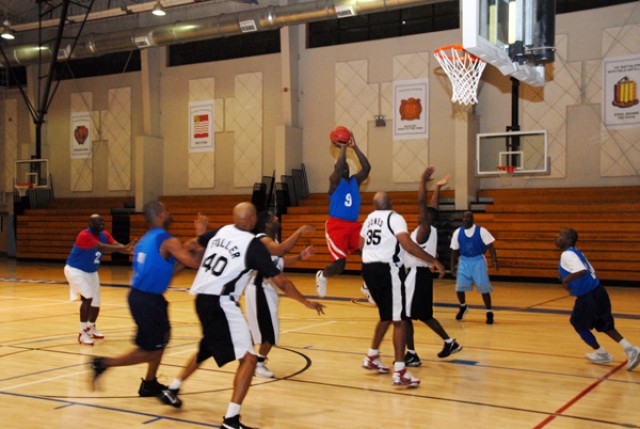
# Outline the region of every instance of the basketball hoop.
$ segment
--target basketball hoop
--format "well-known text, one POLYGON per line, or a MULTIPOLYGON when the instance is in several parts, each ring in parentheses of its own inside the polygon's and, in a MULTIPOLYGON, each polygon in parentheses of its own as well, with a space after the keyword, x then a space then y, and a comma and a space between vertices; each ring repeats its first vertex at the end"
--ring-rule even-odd
POLYGON ((460 45, 449 45, 435 50, 434 55, 437 60, 448 76, 452 85, 452 102, 457 102, 461 104, 469 105, 478 103, 477 94, 480 77, 486 65, 486 62, 468 52, 460 45))
POLYGON ((27 190, 33 188, 33 184, 28 182, 16 182, 15 184, 15 188, 17 192, 20 197, 25 197, 27 194, 27 190))

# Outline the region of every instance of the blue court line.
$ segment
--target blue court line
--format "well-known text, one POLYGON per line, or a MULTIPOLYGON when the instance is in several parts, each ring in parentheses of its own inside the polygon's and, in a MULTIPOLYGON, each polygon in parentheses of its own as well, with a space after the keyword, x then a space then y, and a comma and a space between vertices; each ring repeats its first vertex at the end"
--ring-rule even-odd
POLYGON ((62 404, 54 409, 59 409, 66 408, 70 406, 80 406, 84 407, 129 414, 148 417, 151 419, 142 424, 147 424, 162 420, 166 420, 174 422, 206 427, 219 428, 221 427, 218 425, 210 424, 202 422, 155 414, 143 412, 128 410, 120 408, 98 405, 66 400, 45 397, 34 395, 30 395, 0 391, 0 395, 4 395, 30 399, 35 399, 62 404))
MULTIPOLYGON (((493 310, 518 312, 525 313, 552 314, 557 315, 570 315, 572 310, 546 309, 526 307, 502 306, 494 306, 493 310)), ((7 278, 0 278, 0 282, 40 283, 41 284, 69 284, 65 281, 35 280, 28 279, 7 278)), ((328 297, 320 298, 314 295, 305 295, 305 298, 318 300, 340 302, 349 302, 354 301, 354 298, 344 297, 328 297)), ((640 320, 640 314, 613 313, 613 317, 617 318, 635 320, 640 320)), ((101 286, 120 288, 130 288, 130 284, 110 283, 101 283, 101 286)), ((459 304, 455 303, 434 303, 434 307, 449 308, 458 308, 459 304)), ((479 309, 484 310, 484 306, 480 305, 469 305, 469 309, 479 309)), ((169 290, 178 291, 185 291, 185 289, 170 288, 169 290)), ((284 297, 284 294, 278 294, 284 297)))

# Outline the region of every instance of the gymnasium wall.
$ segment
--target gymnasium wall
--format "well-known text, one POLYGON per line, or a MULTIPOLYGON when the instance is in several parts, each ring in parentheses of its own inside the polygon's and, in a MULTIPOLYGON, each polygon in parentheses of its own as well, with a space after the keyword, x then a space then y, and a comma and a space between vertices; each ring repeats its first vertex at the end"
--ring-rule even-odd
MULTIPOLYGON (((309 50, 304 47, 304 26, 299 27, 290 47, 291 56, 283 60, 282 54, 170 68, 151 62, 153 70, 62 82, 51 105, 43 137, 43 155, 49 158, 57 197, 135 195, 135 180, 160 176, 163 195, 230 194, 251 194, 252 184, 300 155, 290 148, 301 144, 311 192, 326 192, 336 152, 328 144, 328 132, 337 122, 353 128, 357 141, 371 160, 372 173, 363 190, 414 190, 419 173, 429 164, 437 166, 437 174, 453 174, 452 188, 469 172, 456 166, 457 149, 454 141, 466 133, 503 131, 511 121, 511 81, 488 65, 481 86, 477 108, 464 110, 450 102, 450 85, 432 55, 434 48, 460 42, 460 30, 456 30, 309 50), (391 105, 393 80, 429 78, 429 136, 426 140, 392 141, 391 105), (215 151, 209 154, 191 154, 188 150, 188 102, 204 99, 215 100, 215 151), (70 160, 70 113, 83 109, 92 112, 94 149, 91 160, 70 160), (143 137, 158 138, 157 149, 163 153, 163 162, 154 175, 135 174, 135 141, 143 137), (384 114, 387 127, 375 127, 375 116, 384 114), (153 114, 159 115, 159 126, 144 125, 153 114), (149 84, 157 75, 158 85, 149 84)), ((523 130, 544 128, 549 130, 552 176, 536 178, 486 179, 466 178, 477 187, 565 187, 637 185, 640 166, 639 130, 608 132, 600 128, 601 57, 640 53, 640 5, 632 3, 557 16, 557 62, 548 67, 548 81, 545 89, 534 89, 521 84, 520 121, 523 130)), ((2 187, 5 193, 13 192, 7 171, 12 171, 15 158, 27 158, 34 150, 34 139, 26 106, 16 90, 7 90, 2 101, 1 160, 3 164, 2 187)), ((155 152, 155 143, 144 147, 155 152)))

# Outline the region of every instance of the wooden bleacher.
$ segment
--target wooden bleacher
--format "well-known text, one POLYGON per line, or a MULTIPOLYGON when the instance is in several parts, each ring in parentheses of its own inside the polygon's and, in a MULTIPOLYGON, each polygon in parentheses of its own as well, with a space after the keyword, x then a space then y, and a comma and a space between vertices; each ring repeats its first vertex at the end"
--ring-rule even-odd
POLYGON ((555 237, 563 227, 572 227, 579 232, 578 248, 584 252, 601 279, 609 281, 638 281, 640 277, 640 261, 636 256, 640 248, 640 223, 636 222, 640 210, 640 187, 571 188, 482 190, 479 197, 493 200, 493 204, 487 205, 486 213, 475 213, 475 222, 485 227, 494 235, 500 267, 498 272, 490 271, 490 275, 526 278, 540 278, 557 279, 560 251, 555 247, 555 237))
MULTIPOLYGON (((23 259, 66 260, 79 232, 88 227, 89 216, 94 213, 102 214, 105 222, 105 229, 112 231, 111 208, 123 208, 127 205, 133 204, 133 198, 127 197, 105 197, 103 198, 59 198, 51 200, 46 208, 26 209, 23 214, 17 215, 16 242, 16 258, 23 259)), ((103 261, 111 261, 111 255, 103 255, 103 261)))
MULTIPOLYGON (((501 267, 499 271, 489 270, 493 278, 504 277, 526 279, 556 279, 559 256, 554 240, 561 228, 569 226, 576 229, 580 236, 578 247, 584 251, 601 279, 609 281, 636 282, 640 279, 640 260, 635 256, 640 250, 640 224, 637 219, 640 208, 640 187, 609 187, 605 188, 500 189, 479 191, 478 198, 484 201, 490 201, 482 212, 475 212, 476 223, 485 227, 496 237, 496 247, 501 267)), ((87 226, 89 214, 97 212, 104 216, 107 229, 111 229, 112 218, 108 210, 133 203, 132 199, 85 198, 81 199, 56 199, 45 209, 27 210, 17 217, 17 258, 62 260, 66 258, 77 233, 87 226)), ((313 244, 316 249, 316 256, 289 268, 315 270, 323 268, 330 260, 324 237, 324 223, 327 218, 329 200, 326 192, 310 195, 296 207, 289 207, 287 213, 282 216, 282 236, 287 237, 303 224, 312 224, 316 229, 301 238, 292 252, 299 252, 305 246, 313 244)), ((231 210, 238 202, 251 200, 249 195, 225 195, 221 196, 169 196, 161 198, 173 215, 172 233, 183 241, 192 238, 194 233, 193 221, 198 211, 208 216, 212 228, 233 222, 231 210)), ((394 208, 404 216, 412 230, 417 220, 417 192, 391 192, 394 208)), ((146 230, 146 224, 141 213, 133 213, 130 217, 130 238, 140 238, 146 230)), ((447 266, 449 256, 444 254, 451 238, 449 233, 439 237, 440 260, 447 266)), ((450 231, 462 214, 453 210, 443 222, 442 217, 448 214, 441 210, 441 220, 450 231)), ((360 221, 373 209, 371 202, 373 193, 364 193, 360 221)), ((360 255, 353 255, 348 260, 346 269, 357 273, 361 267, 360 255)), ((453 191, 444 191, 441 200, 453 199, 453 191)))

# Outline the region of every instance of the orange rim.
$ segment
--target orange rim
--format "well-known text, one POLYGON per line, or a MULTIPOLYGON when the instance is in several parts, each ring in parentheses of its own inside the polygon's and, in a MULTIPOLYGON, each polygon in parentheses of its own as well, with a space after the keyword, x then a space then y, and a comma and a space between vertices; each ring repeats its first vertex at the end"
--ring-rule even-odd
POLYGON ((455 44, 453 45, 449 45, 438 48, 434 51, 434 55, 438 57, 446 57, 453 61, 459 61, 463 59, 463 55, 460 55, 458 58, 448 55, 445 51, 453 50, 464 53, 464 55, 468 56, 471 61, 481 61, 481 59, 472 54, 465 50, 461 44, 455 44))

